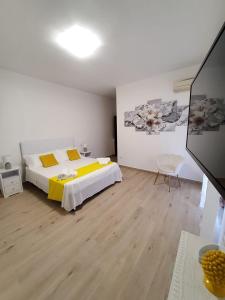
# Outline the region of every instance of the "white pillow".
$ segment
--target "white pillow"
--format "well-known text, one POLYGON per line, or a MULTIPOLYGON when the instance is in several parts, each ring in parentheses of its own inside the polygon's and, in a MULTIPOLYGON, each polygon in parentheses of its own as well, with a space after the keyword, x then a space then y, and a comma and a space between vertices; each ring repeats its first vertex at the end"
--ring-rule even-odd
POLYGON ((27 166, 30 168, 33 167, 41 167, 42 165, 42 164, 39 158, 40 154, 33 154, 29 155, 26 155, 23 157, 26 165, 27 166))
MULTIPOLYGON (((41 161, 39 157, 42 155, 45 155, 53 153, 53 151, 48 151, 50 152, 40 153, 36 154, 24 155, 23 158, 25 162, 26 166, 30 167, 28 168, 35 167, 41 167, 43 166, 41 161)), ((57 161, 57 158, 56 159, 57 161)))
POLYGON ((41 161, 39 157, 39 156, 47 154, 52 153, 54 154, 56 159, 59 162, 57 163, 62 163, 70 160, 67 154, 67 150, 74 149, 76 149, 78 152, 79 154, 79 150, 75 147, 71 146, 71 147, 64 148, 62 149, 58 149, 54 151, 48 151, 50 152, 36 154, 24 155, 24 159, 26 166, 31 167, 41 167, 42 165, 41 161))
POLYGON ((56 160, 60 163, 62 163, 69 160, 68 156, 66 151, 68 150, 66 149, 58 149, 60 150, 56 150, 52 153, 55 155, 56 160))
POLYGON ((73 149, 77 149, 75 147, 71 146, 72 147, 61 148, 63 149, 58 149, 53 152, 55 156, 57 161, 62 163, 68 161, 69 161, 68 155, 67 154, 67 150, 73 149))

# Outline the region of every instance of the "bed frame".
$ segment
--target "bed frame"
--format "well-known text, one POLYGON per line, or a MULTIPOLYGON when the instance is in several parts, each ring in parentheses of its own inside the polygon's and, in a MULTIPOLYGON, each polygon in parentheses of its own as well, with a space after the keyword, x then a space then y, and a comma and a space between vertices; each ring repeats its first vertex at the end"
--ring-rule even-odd
POLYGON ((71 137, 66 138, 48 139, 43 139, 31 140, 20 142, 21 161, 22 179, 24 182, 25 180, 25 168, 24 157, 25 155, 43 153, 52 151, 58 149, 60 149, 73 146, 73 148, 76 144, 75 143, 75 139, 71 137))
MULTIPOLYGON (((113 163, 112 165, 107 168, 104 172, 100 172, 95 174, 95 178, 93 181, 93 175, 90 177, 83 178, 83 184, 77 183, 75 182, 65 186, 63 197, 61 204, 64 209, 68 211, 75 209, 79 205, 80 205, 87 199, 98 193, 107 187, 110 186, 116 182, 122 181, 122 177, 121 172, 117 164, 113 163)), ((41 153, 55 151, 53 150, 69 147, 75 147, 77 144, 73 138, 61 138, 59 139, 53 139, 37 140, 21 142, 20 145, 22 160, 22 162, 25 155, 41 153)), ((35 179, 34 173, 31 177, 27 177, 28 181, 32 183, 40 189, 46 192, 46 187, 42 181, 35 179)), ((35 172, 30 169, 27 175, 35 172)), ((23 161, 23 170, 25 169, 25 165, 23 161)), ((45 179, 48 179, 47 175, 45 179)), ((22 173, 25 175, 25 172, 22 173)))
POLYGON ((43 153, 52 151, 58 149, 67 148, 65 147, 75 146, 75 142, 74 138, 70 137, 71 138, 65 138, 49 139, 33 140, 25 141, 20 143, 20 148, 22 159, 24 155, 33 154, 43 153))

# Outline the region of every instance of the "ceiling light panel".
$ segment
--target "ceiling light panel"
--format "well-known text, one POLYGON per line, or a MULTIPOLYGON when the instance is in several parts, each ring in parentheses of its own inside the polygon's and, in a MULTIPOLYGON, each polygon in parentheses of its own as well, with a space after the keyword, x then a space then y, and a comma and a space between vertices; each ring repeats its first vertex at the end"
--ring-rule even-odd
POLYGON ((75 56, 79 58, 86 58, 94 54, 97 49, 102 45, 102 43, 100 39, 95 33, 88 29, 84 27, 77 25, 75 25, 58 34, 56 41, 58 45, 75 56))

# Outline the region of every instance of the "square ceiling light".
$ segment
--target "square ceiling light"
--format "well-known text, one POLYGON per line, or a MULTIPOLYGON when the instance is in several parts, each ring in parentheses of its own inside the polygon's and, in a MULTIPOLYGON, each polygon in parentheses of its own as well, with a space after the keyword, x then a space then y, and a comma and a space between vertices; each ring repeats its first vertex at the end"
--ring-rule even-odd
POLYGON ((99 37, 94 33, 90 30, 81 26, 77 25, 75 25, 58 34, 56 38, 56 42, 63 48, 75 56, 79 58, 85 58, 91 56, 96 50, 98 48, 102 45, 102 43, 99 37))

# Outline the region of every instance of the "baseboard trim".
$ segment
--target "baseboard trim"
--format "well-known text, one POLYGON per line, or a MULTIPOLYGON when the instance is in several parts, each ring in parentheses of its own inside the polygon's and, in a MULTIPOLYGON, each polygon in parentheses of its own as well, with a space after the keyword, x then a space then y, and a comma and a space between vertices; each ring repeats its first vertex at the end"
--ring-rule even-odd
MULTIPOLYGON (((139 170, 154 174, 155 176, 157 173, 157 171, 152 171, 144 169, 133 167, 122 164, 117 163, 120 165, 118 166, 120 166, 136 170, 139 170)), ((191 182, 198 183, 202 184, 202 181, 195 180, 183 177, 181 177, 179 176, 180 179, 183 180, 191 182)))

